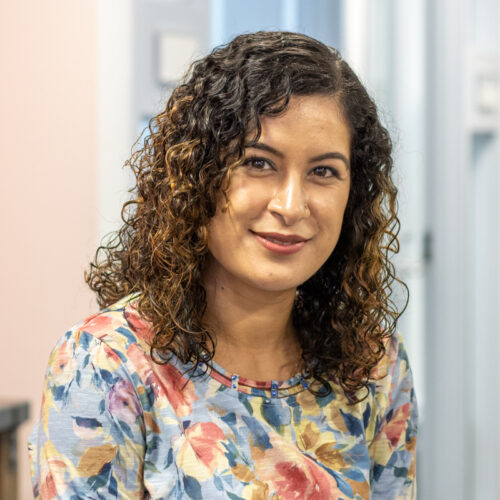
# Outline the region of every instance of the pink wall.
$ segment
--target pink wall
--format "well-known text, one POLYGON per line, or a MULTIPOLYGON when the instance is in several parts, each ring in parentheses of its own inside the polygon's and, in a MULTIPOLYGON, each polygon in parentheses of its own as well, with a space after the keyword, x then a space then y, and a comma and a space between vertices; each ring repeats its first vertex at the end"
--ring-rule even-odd
POLYGON ((97 166, 97 0, 16 0, 0 2, 0 197, 2 204, 0 211, 1 318, 0 377, 0 397, 28 400, 31 404, 32 419, 21 427, 19 436, 20 500, 32 499, 26 447, 26 441, 39 409, 43 377, 50 350, 57 339, 71 325, 96 307, 93 298, 83 282, 83 270, 94 251, 97 235, 97 166))

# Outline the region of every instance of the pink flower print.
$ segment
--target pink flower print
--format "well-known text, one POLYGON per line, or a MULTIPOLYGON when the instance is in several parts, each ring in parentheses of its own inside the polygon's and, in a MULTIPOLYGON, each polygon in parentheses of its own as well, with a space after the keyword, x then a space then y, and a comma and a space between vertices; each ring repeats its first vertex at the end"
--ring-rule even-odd
POLYGON ((150 381, 155 393, 155 397, 166 397, 178 417, 183 417, 190 415, 192 411, 192 403, 198 399, 196 395, 194 385, 192 381, 183 376, 181 372, 171 364, 154 365, 154 375, 150 381))
POLYGON ((317 465, 306 459, 301 463, 291 462, 283 462, 276 464, 275 469, 280 478, 275 480, 275 484, 281 497, 286 500, 291 499, 323 500, 337 498, 333 493, 341 494, 331 476, 317 465))
POLYGON ((116 418, 129 424, 135 423, 136 419, 140 412, 140 407, 132 384, 129 381, 121 380, 114 384, 108 396, 108 402, 110 413, 116 418))
POLYGON ((131 344, 127 349, 127 356, 133 365, 142 382, 153 390, 155 401, 155 406, 160 409, 168 406, 172 407, 178 417, 183 417, 187 416, 191 413, 192 403, 198 399, 196 395, 193 382, 187 378, 177 369, 172 364, 160 365, 154 363, 144 349, 137 344, 131 344))
POLYGON ((82 325, 81 330, 90 334, 97 338, 101 338, 108 334, 110 329, 109 328, 113 321, 111 317, 102 313, 98 313, 98 314, 91 316, 85 320, 84 324, 82 325))
POLYGON ((223 471, 229 467, 222 441, 225 437, 223 432, 215 423, 209 422, 203 422, 197 423, 186 429, 183 436, 178 438, 174 446, 180 446, 176 459, 176 463, 185 474, 193 477, 200 481, 204 481, 213 476, 215 471, 223 471))
POLYGON ((45 460, 41 462, 40 498, 45 499, 52 499, 63 493, 67 490, 67 485, 65 479, 65 474, 67 470, 67 464, 59 458, 55 457, 50 457, 44 456, 45 460))
POLYGON ((410 403, 406 403, 406 404, 402 406, 393 414, 391 419, 383 428, 384 432, 392 446, 395 447, 399 444, 400 440, 405 438, 403 434, 406 429, 409 413, 410 407, 410 403))
POLYGON ((53 382, 56 386, 66 385, 73 377, 73 361, 72 356, 73 352, 67 341, 65 341, 52 353, 51 367, 51 371, 53 382))
POLYGON ((275 492, 282 500, 335 500, 343 497, 342 493, 338 488, 335 478, 331 475, 312 459, 302 454, 298 448, 293 444, 271 434, 271 441, 273 448, 267 450, 263 453, 259 452, 255 454, 255 470, 259 480, 269 484, 270 490, 275 492))
POLYGON ((131 362, 135 370, 141 379, 145 384, 149 376, 152 372, 151 364, 151 358, 147 355, 142 347, 135 343, 131 343, 127 349, 127 357, 131 362))
POLYGON ((154 332, 153 332, 150 324, 140 316, 137 310, 133 305, 130 305, 125 308, 124 316, 128 323, 130 327, 135 333, 138 338, 144 340, 149 346, 154 338, 154 332))

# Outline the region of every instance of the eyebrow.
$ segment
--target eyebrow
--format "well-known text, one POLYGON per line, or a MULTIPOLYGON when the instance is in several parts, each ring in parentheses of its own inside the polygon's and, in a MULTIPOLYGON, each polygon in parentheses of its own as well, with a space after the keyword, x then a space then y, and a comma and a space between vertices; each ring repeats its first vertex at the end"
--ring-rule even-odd
MULTIPOLYGON (((310 159, 311 162, 321 161, 327 159, 338 159, 344 162, 347 168, 350 169, 350 163, 346 156, 339 152, 328 152, 323 154, 316 156, 310 159)), ((245 147, 259 149, 273 154, 283 159, 284 154, 278 150, 262 142, 257 142, 259 143, 245 145, 245 147)))

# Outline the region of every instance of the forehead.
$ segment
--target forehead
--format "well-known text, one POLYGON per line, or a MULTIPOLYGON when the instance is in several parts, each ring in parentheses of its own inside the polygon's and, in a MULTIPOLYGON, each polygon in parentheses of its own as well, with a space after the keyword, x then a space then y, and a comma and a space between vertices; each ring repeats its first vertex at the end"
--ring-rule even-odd
MULTIPOLYGON (((310 96, 292 96, 286 109, 278 115, 260 115, 261 132, 259 142, 272 143, 275 147, 282 143, 288 146, 297 147, 307 144, 322 147, 336 146, 347 153, 350 148, 351 135, 350 128, 339 103, 335 97, 323 95, 314 95, 310 96)), ((255 128, 254 131, 247 135, 247 142, 251 144, 255 137, 255 128)))

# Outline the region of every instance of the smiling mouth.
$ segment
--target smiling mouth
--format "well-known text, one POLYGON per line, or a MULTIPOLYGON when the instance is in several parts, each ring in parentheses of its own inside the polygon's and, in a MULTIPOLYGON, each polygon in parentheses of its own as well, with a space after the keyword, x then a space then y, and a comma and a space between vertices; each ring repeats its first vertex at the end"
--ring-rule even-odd
POLYGON ((274 243, 285 246, 288 246, 296 244, 295 242, 289 241, 281 241, 277 239, 270 237, 260 236, 263 237, 267 240, 274 243))
POLYGON ((266 249, 275 252, 285 254, 294 253, 300 250, 308 240, 308 239, 298 235, 291 235, 276 233, 267 233, 250 231, 266 249))
POLYGON ((256 235, 278 244, 289 245, 305 242, 309 239, 298 235, 292 234, 287 235, 287 234, 276 233, 266 232, 262 232, 250 231, 256 235))

